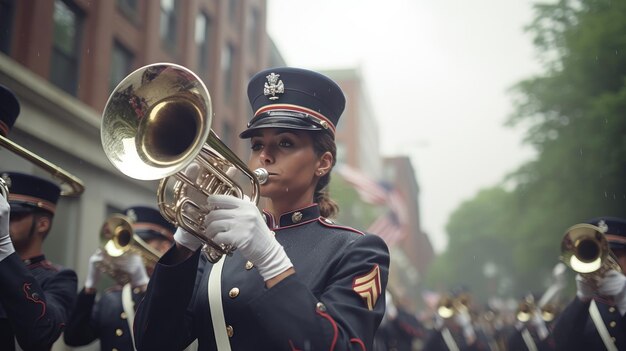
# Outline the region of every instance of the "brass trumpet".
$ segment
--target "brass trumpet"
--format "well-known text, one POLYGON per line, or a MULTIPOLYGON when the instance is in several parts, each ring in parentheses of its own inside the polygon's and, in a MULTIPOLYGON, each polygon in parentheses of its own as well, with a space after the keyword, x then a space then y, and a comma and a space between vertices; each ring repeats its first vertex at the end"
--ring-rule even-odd
POLYGON ((209 92, 203 83, 194 73, 182 66, 166 63, 157 63, 140 68, 123 79, 111 94, 103 112, 101 127, 101 141, 107 157, 116 168, 129 177, 142 180, 161 179, 157 193, 158 206, 164 218, 199 238, 204 244, 204 250, 210 262, 216 262, 224 254, 229 254, 235 249, 226 245, 219 245, 203 235, 203 219, 210 210, 206 205, 206 197, 213 194, 229 195, 244 198, 242 187, 228 174, 237 170, 249 179, 252 189, 249 197, 252 202, 258 203, 260 184, 266 181, 268 175, 266 169, 258 169, 253 172, 220 140, 210 127, 213 115, 209 92), (197 164, 198 174, 184 174, 191 164, 197 164))
POLYGON ((138 254, 142 259, 147 269, 154 268, 162 254, 149 245, 142 239, 134 233, 130 219, 124 215, 118 214, 114 214, 106 220, 101 229, 100 235, 101 249, 105 256, 98 266, 99 269, 112 277, 118 284, 123 285, 130 281, 130 276, 124 271, 119 269, 119 265, 115 262, 125 254, 130 253, 138 254))
POLYGON ((469 297, 465 294, 461 294, 458 296, 454 297, 448 294, 444 294, 439 300, 437 310, 437 314, 444 319, 448 319, 459 313, 469 313, 469 297))
POLYGON ((561 260, 568 266, 596 285, 601 278, 610 270, 615 270, 621 273, 621 269, 609 247, 608 242, 602 229, 596 226, 584 223, 580 223, 569 228, 566 232, 562 240, 561 247, 561 260))
MULTIPOLYGON (((53 177, 61 182, 61 196, 75 197, 79 196, 83 193, 85 188, 81 180, 54 164, 39 156, 5 137, 0 134, 0 145, 6 149, 27 160, 46 171, 53 177)), ((2 179, 0 182, 0 193, 6 198, 7 198, 9 191, 7 184, 2 179)))

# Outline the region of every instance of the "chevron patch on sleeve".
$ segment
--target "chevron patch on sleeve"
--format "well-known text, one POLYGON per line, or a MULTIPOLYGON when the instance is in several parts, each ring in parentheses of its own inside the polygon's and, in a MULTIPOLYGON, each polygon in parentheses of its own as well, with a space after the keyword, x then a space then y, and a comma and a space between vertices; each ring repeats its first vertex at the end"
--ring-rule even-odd
POLYGON ((380 270, 378 265, 375 265, 372 270, 364 275, 360 276, 354 278, 353 283, 353 289, 364 301, 369 310, 373 310, 376 303, 380 295, 382 290, 380 277, 380 270))

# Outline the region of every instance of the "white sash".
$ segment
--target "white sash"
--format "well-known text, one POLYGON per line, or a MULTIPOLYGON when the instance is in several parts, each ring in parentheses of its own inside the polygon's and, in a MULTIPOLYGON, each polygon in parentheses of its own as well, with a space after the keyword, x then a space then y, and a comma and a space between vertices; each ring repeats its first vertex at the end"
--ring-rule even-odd
POLYGON ((208 298, 214 332, 216 341, 217 349, 220 351, 231 351, 230 344, 226 329, 226 325, 221 296, 221 275, 226 255, 223 255, 221 259, 216 263, 213 266, 209 275, 208 284, 208 298))
POLYGON ((527 328, 524 327, 522 331, 521 332, 522 337, 529 351, 536 351, 538 350, 536 345, 530 333, 527 328))
POLYGON ((444 327, 441 332, 444 341, 446 345, 450 351, 459 351, 458 345, 456 343, 448 328, 444 327))
POLYGON ((618 351, 618 350, 609 333, 604 322, 596 304, 594 299, 590 302, 589 312, 591 317, 602 339, 605 346, 608 351, 618 351))
POLYGON ((132 295, 132 289, 130 284, 125 284, 122 290, 122 301, 123 309, 127 317, 127 322, 129 327, 131 339, 133 350, 135 350, 134 337, 134 333, 133 326, 135 314, 134 305, 132 295))

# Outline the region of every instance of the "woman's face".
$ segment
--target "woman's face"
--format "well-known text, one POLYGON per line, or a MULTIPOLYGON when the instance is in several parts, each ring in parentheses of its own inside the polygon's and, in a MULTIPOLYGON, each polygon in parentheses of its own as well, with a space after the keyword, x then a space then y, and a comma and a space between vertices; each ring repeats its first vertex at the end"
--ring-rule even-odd
POLYGON ((313 146, 313 141, 310 134, 306 132, 292 129, 266 128, 259 130, 257 134, 251 138, 251 157, 248 165, 253 170, 260 167, 267 169, 269 176, 268 180, 261 188, 261 195, 274 201, 286 199, 295 203, 310 203, 319 177, 318 173, 322 170, 329 169, 328 157, 318 157, 315 153, 313 146))

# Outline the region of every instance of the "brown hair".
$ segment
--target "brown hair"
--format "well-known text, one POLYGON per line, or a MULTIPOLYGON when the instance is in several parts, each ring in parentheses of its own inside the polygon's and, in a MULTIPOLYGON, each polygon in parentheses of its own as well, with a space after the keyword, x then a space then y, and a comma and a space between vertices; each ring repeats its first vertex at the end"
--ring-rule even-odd
MULTIPOLYGON (((335 201, 331 199, 328 187, 330 182, 331 171, 322 176, 319 180, 316 186, 314 194, 314 201, 318 203, 320 210, 320 212, 323 217, 334 218, 339 211, 339 207, 335 201)), ((327 152, 331 152, 333 159, 331 169, 336 163, 336 156, 337 150, 334 138, 331 134, 324 132, 312 132, 313 147, 315 152, 318 157, 327 152)))

